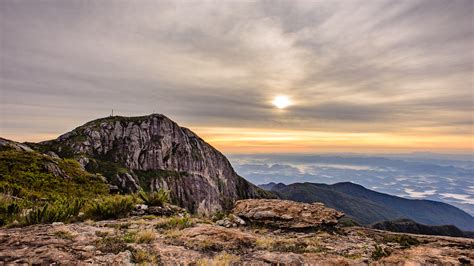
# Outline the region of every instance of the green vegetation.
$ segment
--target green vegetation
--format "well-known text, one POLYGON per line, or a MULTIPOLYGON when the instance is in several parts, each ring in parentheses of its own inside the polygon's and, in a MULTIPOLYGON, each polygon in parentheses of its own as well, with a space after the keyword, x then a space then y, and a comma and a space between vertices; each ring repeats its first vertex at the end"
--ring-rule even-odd
POLYGON ((136 201, 134 197, 130 195, 114 195, 112 196, 104 197, 92 202, 86 207, 85 212, 85 216, 94 220, 98 220, 117 219, 127 217, 134 208, 135 202, 136 201))
POLYGON ((165 206, 163 205, 170 202, 170 198, 169 191, 162 189, 157 190, 159 191, 153 192, 149 192, 147 193, 141 190, 138 194, 143 203, 149 206, 165 206))
POLYGON ((15 219, 20 213, 23 208, 23 201, 7 197, 2 195, 1 197, 0 195, 0 226, 1 226, 12 223, 15 219))
POLYGON ((83 170, 77 161, 70 159, 64 159, 56 158, 33 151, 21 151, 10 149, 0 151, 0 226, 11 224, 26 225, 42 223, 63 222, 70 222, 75 220, 88 199, 108 195, 108 187, 100 178, 83 170))
POLYGON ((156 224, 156 229, 160 229, 164 230, 175 229, 179 230, 194 226, 194 224, 195 224, 193 220, 187 216, 183 217, 172 217, 166 218, 160 221, 156 224))
POLYGON ((411 246, 418 245, 420 244, 420 241, 417 239, 411 236, 407 235, 387 235, 386 237, 385 235, 383 241, 386 243, 397 243, 402 247, 407 248, 411 246))
POLYGON ((77 199, 72 202, 68 200, 60 200, 50 203, 44 204, 43 206, 35 207, 29 211, 27 215, 24 218, 24 224, 28 225, 37 224, 59 222, 69 222, 76 217, 77 217, 81 209, 84 205, 84 200, 80 199, 77 199))
POLYGON ((1 193, 31 201, 43 200, 52 201, 68 197, 75 198, 93 198, 99 195, 105 195, 108 191, 108 186, 98 177, 90 174, 82 170, 76 161, 69 159, 58 159, 35 152, 28 152, 22 151, 11 150, 0 152, 0 193, 1 193), (58 176, 48 169, 55 169, 60 176, 58 176))
POLYGON ((68 231, 58 231, 54 233, 56 237, 64 239, 69 240, 73 239, 75 237, 68 231))
POLYGON ((371 257, 372 259, 376 261, 379 260, 384 257, 390 256, 391 252, 386 248, 384 248, 378 245, 375 245, 375 249, 372 254, 371 257))
POLYGON ((128 243, 149 243, 155 240, 156 236, 155 232, 150 230, 146 230, 142 231, 129 231, 124 234, 123 240, 128 243))
POLYGON ((132 262, 136 263, 140 263, 140 264, 144 263, 146 265, 150 264, 155 265, 161 265, 160 261, 158 256, 148 251, 140 249, 136 250, 133 250, 132 253, 132 262))
POLYGON ((101 174, 108 179, 112 179, 117 175, 128 173, 128 169, 124 167, 118 163, 106 160, 92 159, 91 158, 91 162, 86 166, 86 170, 92 173, 96 173, 101 174))
POLYGON ((292 252, 297 253, 316 252, 320 252, 324 250, 320 245, 318 239, 313 237, 301 239, 297 238, 290 238, 290 239, 270 237, 259 237, 256 242, 256 248, 276 252, 292 252))
POLYGON ((102 238, 95 241, 95 246, 96 244, 97 249, 105 253, 112 253, 117 254, 119 253, 130 249, 127 244, 121 237, 115 236, 109 236, 102 238))

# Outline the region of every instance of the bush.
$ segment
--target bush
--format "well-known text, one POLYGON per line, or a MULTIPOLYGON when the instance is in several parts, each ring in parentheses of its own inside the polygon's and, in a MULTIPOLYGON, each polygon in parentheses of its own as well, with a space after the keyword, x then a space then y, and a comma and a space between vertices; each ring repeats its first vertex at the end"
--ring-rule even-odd
POLYGON ((86 208, 85 213, 86 217, 90 218, 94 220, 98 220, 117 219, 127 217, 134 208, 135 203, 135 199, 131 196, 127 195, 115 195, 113 196, 105 197, 94 202, 93 202, 86 208))
POLYGON ((68 200, 58 200, 52 203, 48 203, 38 207, 31 209, 24 218, 24 224, 28 225, 37 224, 51 223, 56 222, 69 222, 75 217, 77 217, 81 209, 84 205, 84 200, 80 199, 77 199, 72 201, 68 200))
POLYGON ((421 242, 417 239, 411 236, 407 235, 389 235, 384 237, 384 242, 388 243, 389 242, 396 243, 400 244, 401 247, 406 248, 415 245, 419 245, 420 243, 421 242))
POLYGON ((106 253, 110 253, 117 254, 119 253, 130 249, 125 241, 121 238, 117 237, 111 237, 113 236, 109 237, 105 237, 101 239, 95 241, 96 246, 99 251, 106 253))
POLYGON ((375 245, 375 249, 371 256, 372 259, 375 260, 379 260, 384 257, 390 256, 391 252, 385 248, 382 247, 378 245, 375 245))
POLYGON ((1 196, 3 197, 0 197, 0 226, 3 226, 8 224, 15 220, 20 212, 21 212, 22 208, 20 201, 5 197, 1 196))
POLYGON ((156 233, 150 230, 146 230, 144 231, 136 232, 134 231, 128 232, 124 235, 123 240, 128 243, 149 243, 156 239, 156 233))
POLYGON ((142 264, 149 265, 147 264, 161 265, 160 261, 158 256, 148 251, 143 250, 139 249, 141 250, 133 250, 132 253, 132 262, 142 264))
POLYGON ((170 200, 169 191, 163 189, 159 189, 159 190, 155 192, 151 192, 147 193, 141 190, 138 194, 141 199, 144 203, 145 204, 149 206, 165 206, 163 205, 170 202, 170 200))

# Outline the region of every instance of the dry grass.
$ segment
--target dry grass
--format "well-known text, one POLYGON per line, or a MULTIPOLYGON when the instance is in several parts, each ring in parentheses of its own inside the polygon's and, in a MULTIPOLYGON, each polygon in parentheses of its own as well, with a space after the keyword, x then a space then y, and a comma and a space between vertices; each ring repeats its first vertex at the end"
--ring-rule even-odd
POLYGON ((240 261, 240 257, 236 255, 225 252, 223 252, 210 259, 209 258, 205 258, 198 260, 196 264, 199 266, 214 266, 231 265, 240 261))
POLYGON ((272 236, 274 237, 261 237, 256 240, 256 245, 257 249, 272 251, 283 252, 306 253, 315 253, 323 251, 323 249, 320 245, 318 239, 314 237, 306 238, 284 238, 278 237, 272 236))
POLYGON ((160 261, 158 256, 148 251, 139 249, 140 250, 133 250, 132 253, 132 260, 134 263, 138 263, 147 265, 150 264, 154 265, 155 264, 159 264, 160 261))
POLYGON ((195 221, 191 218, 186 216, 187 217, 172 217, 166 218, 161 220, 156 223, 156 229, 166 230, 179 229, 183 229, 194 226, 195 225, 195 221))
POLYGON ((149 230, 145 230, 145 231, 138 232, 136 235, 136 242, 139 243, 149 243, 156 239, 156 235, 154 231, 149 230))
POLYGON ((56 231, 54 234, 56 237, 69 240, 73 239, 74 237, 72 233, 68 231, 60 230, 61 231, 56 231))

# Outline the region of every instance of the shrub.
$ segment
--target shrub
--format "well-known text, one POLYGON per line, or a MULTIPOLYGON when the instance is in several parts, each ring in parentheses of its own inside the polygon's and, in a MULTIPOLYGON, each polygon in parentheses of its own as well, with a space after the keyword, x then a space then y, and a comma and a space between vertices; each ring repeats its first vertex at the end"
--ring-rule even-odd
POLYGON ((68 200, 58 200, 54 202, 45 204, 39 207, 35 207, 30 211, 27 214, 24 218, 24 224, 28 225, 37 224, 51 223, 56 222, 69 222, 75 217, 79 214, 79 212, 84 205, 84 200, 80 199, 77 199, 72 201, 68 200))
POLYGON ((105 197, 94 202, 89 205, 85 211, 85 216, 95 220, 99 220, 116 219, 127 217, 134 208, 135 201, 133 197, 128 195, 115 195, 113 196, 105 197))
POLYGON ((390 256, 391 252, 385 248, 382 247, 378 245, 375 245, 375 249, 372 254, 371 257, 373 260, 379 260, 384 257, 390 256))
POLYGON ((183 229, 194 226, 194 221, 193 223, 192 219, 187 216, 183 217, 172 217, 164 219, 160 221, 156 224, 156 228, 159 229, 166 229, 164 230, 173 229, 183 229))
POLYGON ((119 253, 130 249, 127 244, 122 238, 116 237, 105 237, 103 238, 95 241, 95 246, 96 244, 97 249, 105 253, 110 253, 117 254, 119 253))
POLYGON ((154 232, 150 230, 140 231, 136 236, 136 240, 134 240, 138 243, 149 243, 153 241, 156 237, 155 232, 154 232))
POLYGON ((156 239, 156 233, 150 230, 146 230, 144 231, 138 231, 140 232, 134 231, 130 231, 124 234, 123 240, 128 243, 149 243, 156 239))
POLYGON ((149 263, 157 265, 161 265, 160 260, 159 262, 159 257, 156 255, 144 250, 139 249, 137 250, 133 250, 132 253, 132 262, 137 263, 149 263))
POLYGON ((400 244, 401 247, 406 248, 411 246, 420 244, 420 241, 417 239, 411 236, 407 235, 386 235, 388 236, 384 236, 384 242, 388 243, 389 242, 396 243, 400 244))
POLYGON ((170 202, 170 198, 169 191, 163 189, 159 189, 159 190, 155 192, 151 192, 147 193, 142 190, 138 194, 141 199, 144 203, 145 204, 149 206, 165 206, 163 205, 170 202))
POLYGON ((1 197, 0 198, 0 226, 3 226, 8 224, 15 220, 22 209, 20 201, 9 198, 3 196, 1 197))
POLYGON ((323 247, 320 246, 319 241, 315 238, 295 239, 297 238, 284 239, 286 238, 261 237, 256 240, 256 248, 270 251, 283 252, 291 252, 298 253, 315 252, 319 252, 323 251, 323 247))
POLYGON ((53 234, 59 238, 66 239, 66 240, 70 240, 74 238, 74 236, 68 231, 57 231, 53 234))

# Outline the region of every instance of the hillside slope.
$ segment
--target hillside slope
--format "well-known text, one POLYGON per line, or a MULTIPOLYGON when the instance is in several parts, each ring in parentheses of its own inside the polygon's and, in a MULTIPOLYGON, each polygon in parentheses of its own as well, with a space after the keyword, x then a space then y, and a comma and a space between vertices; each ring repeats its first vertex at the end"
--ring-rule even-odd
POLYGON ((134 192, 140 189, 149 190, 155 190, 162 188, 170 190, 173 201, 177 204, 193 212, 208 214, 230 207, 236 199, 271 197, 273 195, 257 187, 235 173, 231 165, 225 156, 188 129, 180 126, 163 115, 154 114, 149 116, 135 117, 121 117, 117 116, 98 119, 87 123, 53 140, 29 145, 35 149, 44 152, 53 152, 64 158, 72 158, 78 161, 87 170, 92 173, 100 173, 117 189, 124 192, 134 192))
POLYGON ((420 223, 430 225, 444 225, 451 224, 456 226, 463 230, 474 231, 474 217, 463 211, 453 206, 444 203, 426 200, 412 200, 373 191, 367 189, 362 186, 348 182, 331 185, 311 183, 297 183, 289 185, 279 184, 268 184, 263 187, 271 190, 284 199, 306 202, 321 202, 330 207, 342 211, 360 223, 366 225, 381 221, 408 218, 420 223))
POLYGON ((436 235, 458 237, 470 237, 454 225, 449 225, 433 226, 421 224, 411 220, 407 219, 399 219, 399 220, 379 222, 371 225, 371 228, 388 231, 394 232, 405 233, 419 234, 428 235, 436 235))

